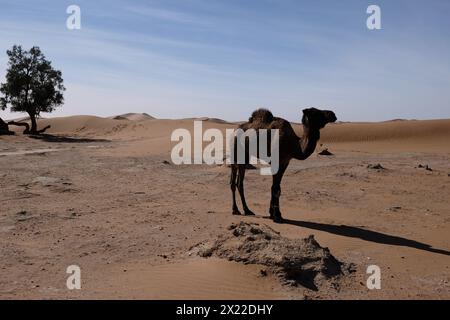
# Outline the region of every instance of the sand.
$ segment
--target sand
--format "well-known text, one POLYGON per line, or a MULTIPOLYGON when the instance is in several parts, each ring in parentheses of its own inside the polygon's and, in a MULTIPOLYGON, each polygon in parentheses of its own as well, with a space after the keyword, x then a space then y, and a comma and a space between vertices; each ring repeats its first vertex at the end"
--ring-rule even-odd
POLYGON ((152 119, 156 119, 155 118, 146 113, 125 113, 127 114, 118 115, 110 117, 110 119, 119 120, 142 121, 148 120, 152 119))
MULTIPOLYGON (((267 218, 271 178, 260 176, 257 170, 248 171, 246 179, 247 202, 257 217, 231 216, 231 195, 228 184, 230 171, 226 166, 190 165, 177 166, 170 163, 171 133, 176 128, 192 129, 194 119, 168 120, 134 117, 119 120, 89 116, 40 119, 39 127, 52 126, 47 135, 38 139, 20 135, 21 128, 14 128, 16 136, 0 136, 0 298, 38 299, 57 298, 220 299, 327 299, 450 299, 450 209, 450 120, 396 121, 377 123, 337 123, 324 128, 321 142, 333 155, 313 155, 305 161, 292 160, 282 182, 281 208, 286 224, 274 224, 267 218), (251 263, 246 264, 213 257, 206 259, 192 253, 192 247, 216 239, 226 232, 228 225, 241 222, 265 224, 283 237, 295 240, 313 236, 321 247, 327 247, 337 260, 354 266, 354 273, 341 277, 337 290, 321 286, 317 290, 285 284, 269 270, 263 277, 260 271, 268 266, 251 263), (82 290, 68 290, 66 268, 74 263, 82 269, 82 290), (378 265, 382 273, 382 290, 368 290, 366 268, 373 264, 378 265), (385 169, 369 167, 379 164, 385 169)), ((234 128, 235 124, 212 118, 202 118, 204 128, 234 128)), ((301 135, 301 126, 294 127, 301 135)))

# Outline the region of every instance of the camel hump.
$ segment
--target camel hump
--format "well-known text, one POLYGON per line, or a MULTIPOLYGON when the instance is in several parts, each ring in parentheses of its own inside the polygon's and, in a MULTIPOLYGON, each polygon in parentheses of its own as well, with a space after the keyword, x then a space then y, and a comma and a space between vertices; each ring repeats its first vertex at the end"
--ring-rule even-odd
POLYGON ((249 122, 255 122, 259 121, 265 123, 269 123, 273 121, 273 115, 270 110, 264 109, 259 109, 254 111, 249 119, 249 122))

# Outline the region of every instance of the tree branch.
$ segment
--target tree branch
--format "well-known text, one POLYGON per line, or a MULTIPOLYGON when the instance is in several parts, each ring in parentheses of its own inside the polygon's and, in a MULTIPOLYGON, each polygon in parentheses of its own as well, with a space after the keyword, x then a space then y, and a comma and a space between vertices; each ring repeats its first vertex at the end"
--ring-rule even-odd
MULTIPOLYGON (((27 123, 11 121, 10 122, 9 120, 8 125, 12 125, 25 127, 25 129, 23 132, 23 134, 30 134, 30 125, 27 123)), ((52 126, 48 125, 42 129, 36 131, 35 133, 38 134, 44 133, 47 130, 51 128, 51 127, 52 126)))
POLYGON ((25 127, 25 131, 24 129, 23 134, 28 134, 30 131, 30 127, 28 123, 17 122, 13 121, 9 121, 8 124, 9 125, 21 126, 25 127))

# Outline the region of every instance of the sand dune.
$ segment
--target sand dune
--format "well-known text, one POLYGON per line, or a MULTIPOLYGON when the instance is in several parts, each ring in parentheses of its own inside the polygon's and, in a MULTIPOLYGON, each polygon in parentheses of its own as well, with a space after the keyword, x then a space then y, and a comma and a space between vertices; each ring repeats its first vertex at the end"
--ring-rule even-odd
POLYGON ((26 122, 30 120, 30 117, 28 116, 24 116, 26 117, 22 117, 9 120, 10 121, 22 122, 26 122))
MULTIPOLYGON (((338 123, 329 125, 322 131, 321 142, 340 147, 350 147, 356 150, 370 151, 372 147, 378 151, 382 150, 417 151, 450 152, 450 118, 441 120, 411 120, 391 121, 372 123, 338 123)), ((175 120, 163 119, 155 119, 146 114, 128 113, 114 118, 104 118, 92 116, 76 116, 39 119, 39 129, 50 124, 51 128, 47 133, 93 136, 98 137, 124 140, 133 139, 141 139, 145 140, 162 138, 166 140, 172 131, 178 128, 186 128, 192 130, 194 120, 202 120, 204 128, 217 128, 221 130, 228 128, 235 128, 237 124, 229 123, 221 119, 204 117, 175 120)), ((298 135, 302 135, 302 128, 300 124, 292 124, 298 135)), ((11 129, 20 132, 23 128, 12 127, 11 129)))
POLYGON ((119 120, 141 121, 155 119, 155 118, 146 113, 126 113, 124 114, 110 117, 110 119, 119 120))
POLYGON ((412 120, 394 121, 374 123, 355 123, 333 124, 323 130, 322 138, 328 141, 341 142, 354 142, 363 141, 367 142, 393 139, 396 140, 425 139, 446 138, 450 137, 450 119, 443 120, 412 120))
MULTIPOLYGON (((58 117, 46 119, 42 119, 38 120, 38 128, 44 127, 51 124, 51 129, 47 131, 50 133, 78 134, 76 133, 104 134, 122 123, 125 125, 128 121, 126 120, 116 120, 92 116, 80 115, 78 116, 58 117)), ((16 129, 13 125, 11 128, 16 129)), ((18 129, 19 131, 23 129, 18 129)))
POLYGON ((414 152, 416 151, 445 153, 450 152, 450 145, 448 142, 450 138, 450 119, 444 119, 442 120, 402 120, 374 123, 353 123, 337 124, 331 125, 323 130, 322 137, 322 141, 331 144, 336 144, 344 147, 362 151, 368 151, 379 152, 383 151, 396 152, 414 152))
POLYGON ((184 119, 187 120, 193 120, 207 122, 223 124, 231 124, 231 123, 226 121, 222 119, 216 118, 204 117, 200 117, 198 118, 194 118, 184 119))

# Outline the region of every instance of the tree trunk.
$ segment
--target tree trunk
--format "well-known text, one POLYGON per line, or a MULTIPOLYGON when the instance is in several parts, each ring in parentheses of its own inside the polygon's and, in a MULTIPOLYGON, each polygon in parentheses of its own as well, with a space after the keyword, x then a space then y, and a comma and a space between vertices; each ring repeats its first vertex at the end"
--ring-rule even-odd
POLYGON ((37 115, 29 113, 31 124, 31 129, 29 131, 30 134, 35 134, 39 133, 37 131, 37 127, 36 116, 37 115))

